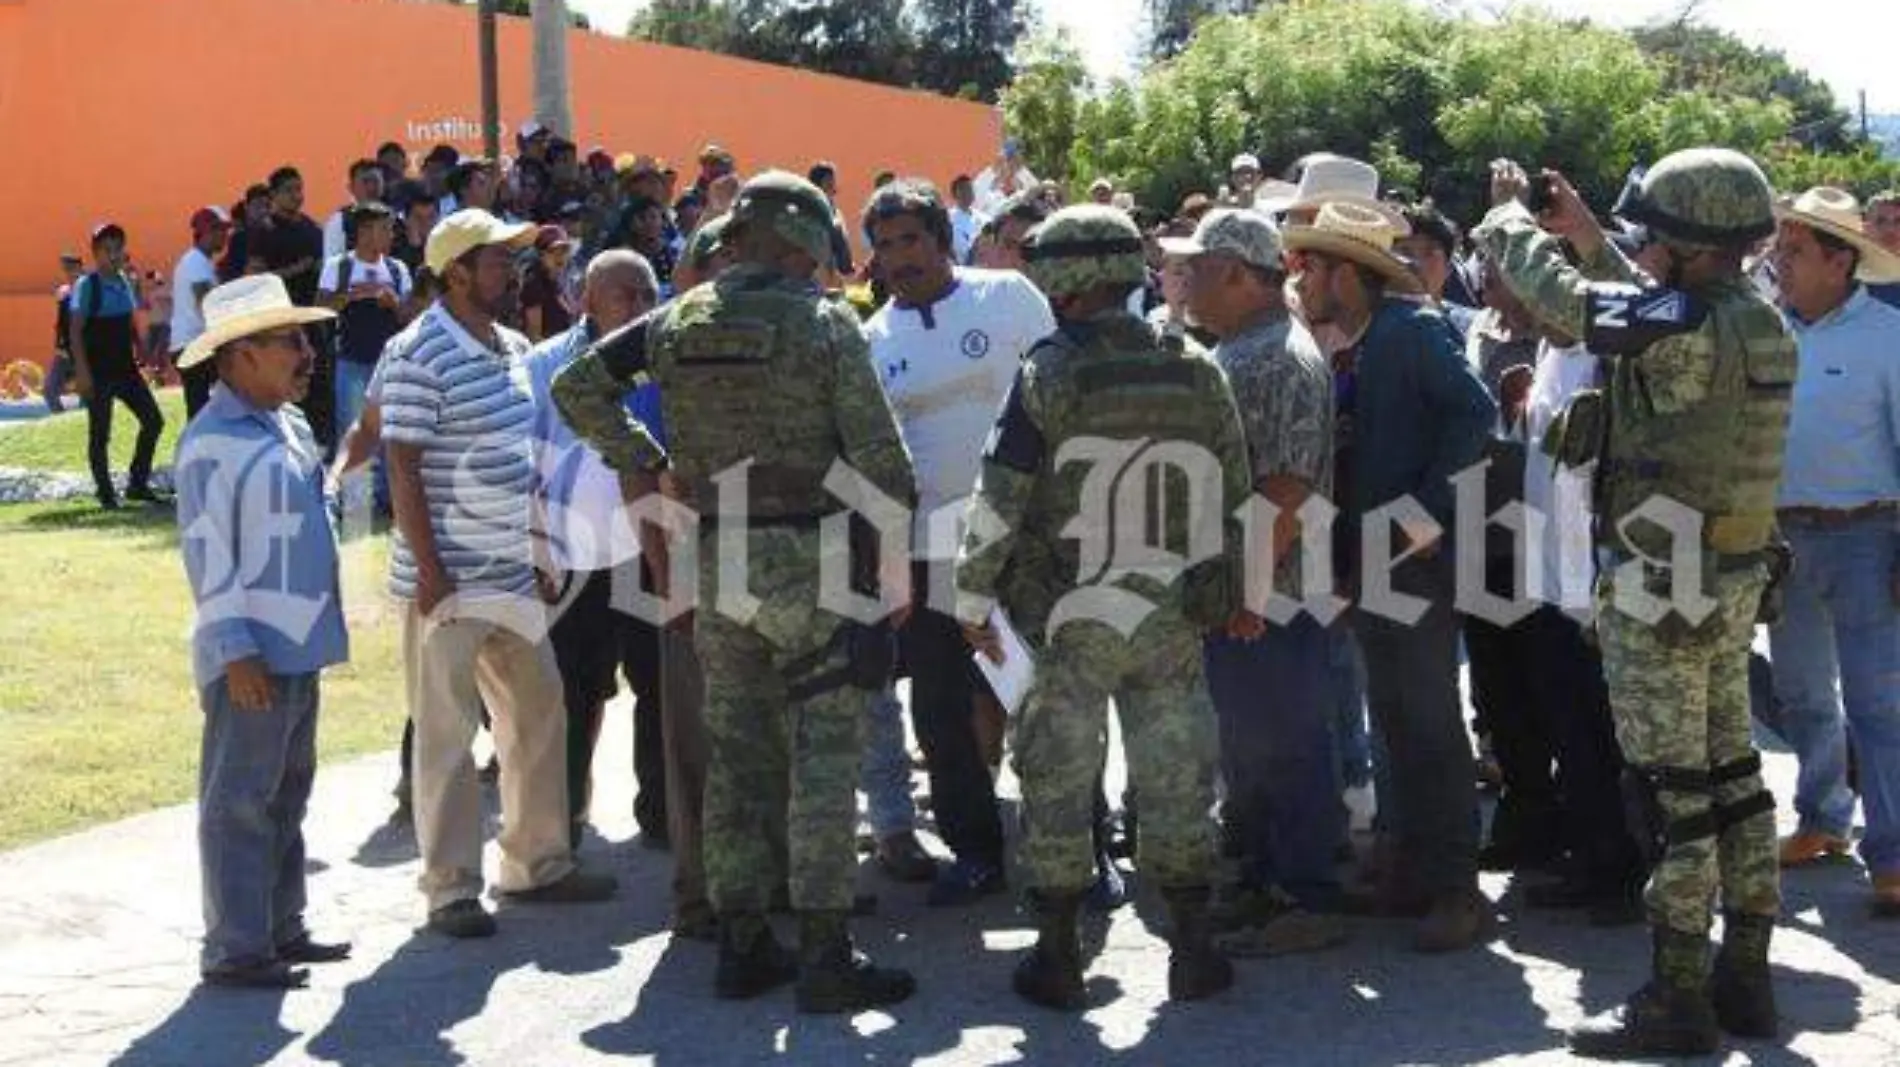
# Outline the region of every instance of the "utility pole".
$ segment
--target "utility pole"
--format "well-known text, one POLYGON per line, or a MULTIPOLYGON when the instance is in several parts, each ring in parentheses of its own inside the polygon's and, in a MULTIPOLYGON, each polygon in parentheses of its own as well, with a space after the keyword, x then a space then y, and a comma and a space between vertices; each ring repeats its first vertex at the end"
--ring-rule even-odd
POLYGON ((1858 93, 1861 137, 1862 142, 1869 140, 1870 130, 1866 91, 1862 89, 1858 93))
POLYGON ((498 57, 496 0, 479 0, 478 15, 478 29, 480 56, 482 116, 485 156, 492 161, 499 161, 501 151, 498 74, 498 57))
POLYGON ((570 107, 568 49, 568 35, 571 24, 566 0, 533 0, 531 11, 533 20, 534 98, 535 119, 561 136, 572 139, 575 135, 570 107))

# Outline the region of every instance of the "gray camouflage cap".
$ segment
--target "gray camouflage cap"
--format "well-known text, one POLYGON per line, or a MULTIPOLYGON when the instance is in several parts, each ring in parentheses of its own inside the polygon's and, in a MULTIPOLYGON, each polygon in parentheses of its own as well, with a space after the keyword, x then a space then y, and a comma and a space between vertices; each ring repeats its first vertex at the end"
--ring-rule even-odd
POLYGON ((1209 211, 1203 218, 1192 236, 1187 238, 1162 238, 1159 244, 1166 255, 1188 257, 1217 253, 1229 254, 1255 267, 1275 271, 1284 270, 1284 248, 1278 228, 1264 215, 1253 210, 1224 208, 1209 211))

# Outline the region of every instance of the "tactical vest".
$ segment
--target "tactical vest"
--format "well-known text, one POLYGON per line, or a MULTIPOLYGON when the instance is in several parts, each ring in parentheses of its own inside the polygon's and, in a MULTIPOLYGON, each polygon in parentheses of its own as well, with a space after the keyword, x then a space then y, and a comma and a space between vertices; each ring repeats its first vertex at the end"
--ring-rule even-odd
MULTIPOLYGON (((1045 529, 1058 581, 1064 586, 1099 581, 1102 575, 1080 574, 1081 548, 1072 519, 1088 521, 1093 528, 1107 518, 1107 528, 1089 531, 1117 542, 1130 535, 1184 554, 1190 546, 1191 504, 1212 509, 1224 535, 1229 509, 1216 468, 1209 498, 1193 502, 1186 471, 1155 462, 1154 449, 1195 445, 1211 454, 1215 430, 1225 416, 1227 389, 1220 368, 1204 355, 1164 348, 1145 321, 1119 314, 1071 328, 1044 341, 1029 357, 1038 361, 1036 388, 1051 452, 1035 509, 1057 528, 1045 529), (1085 487, 1097 463, 1077 462, 1058 468, 1054 464, 1065 445, 1087 437, 1146 446, 1132 454, 1114 480, 1110 516, 1090 515, 1085 487), (1142 525, 1137 532, 1117 528, 1131 520, 1142 525), (1131 510, 1122 506, 1131 500, 1144 506, 1131 510)), ((1157 602, 1178 602, 1189 617, 1209 625, 1225 620, 1234 606, 1226 557, 1221 556, 1195 565, 1172 586, 1140 575, 1116 582, 1157 602)), ((1107 566, 1112 570, 1119 562, 1111 551, 1107 566)))
POLYGON ((810 525, 845 507, 822 486, 840 451, 831 398, 836 350, 831 341, 835 315, 851 319, 849 309, 833 309, 815 288, 761 271, 739 268, 680 297, 658 320, 649 338, 649 358, 660 383, 676 473, 690 489, 695 506, 709 519, 720 513, 718 476, 748 461, 748 523, 810 525))
MULTIPOLYGON (((1702 328, 1713 331, 1714 354, 1706 400, 1673 414, 1657 414, 1649 397, 1643 356, 1616 358, 1610 388, 1601 488, 1605 536, 1615 538, 1618 523, 1653 496, 1667 497, 1702 514, 1704 546, 1721 555, 1739 555, 1761 551, 1772 540, 1775 506, 1797 364, 1795 347, 1777 311, 1751 293, 1739 289, 1719 294, 1702 328)), ((1632 548, 1666 557, 1670 542, 1666 532, 1645 521, 1623 527, 1632 548)))

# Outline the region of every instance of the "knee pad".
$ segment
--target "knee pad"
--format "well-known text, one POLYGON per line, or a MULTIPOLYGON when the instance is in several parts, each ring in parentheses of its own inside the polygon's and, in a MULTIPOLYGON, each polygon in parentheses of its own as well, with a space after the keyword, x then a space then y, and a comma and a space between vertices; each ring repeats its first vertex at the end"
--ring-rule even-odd
POLYGON ((1710 772, 1701 769, 1658 766, 1630 765, 1623 772, 1620 783, 1626 821, 1647 865, 1653 866, 1661 860, 1670 847, 1716 836, 1720 828, 1713 808, 1672 821, 1662 801, 1662 795, 1711 797, 1713 789, 1710 772))

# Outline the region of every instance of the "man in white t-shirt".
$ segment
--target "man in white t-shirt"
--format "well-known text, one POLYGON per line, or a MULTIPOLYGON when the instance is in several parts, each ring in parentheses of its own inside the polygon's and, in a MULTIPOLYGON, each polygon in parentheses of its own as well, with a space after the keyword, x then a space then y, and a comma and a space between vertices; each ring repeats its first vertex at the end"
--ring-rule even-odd
POLYGON ((414 287, 406 266, 388 252, 393 244, 395 216, 387 206, 372 200, 350 208, 355 236, 355 250, 326 260, 318 281, 318 303, 339 313, 335 345, 334 400, 335 433, 339 439, 361 415, 368 383, 387 342, 413 317, 412 299, 414 287))
POLYGON ((983 444, 1028 351, 1056 329, 1053 315, 1039 290, 1018 273, 956 267, 952 261, 954 234, 950 216, 934 186, 906 179, 879 188, 865 208, 861 224, 893 299, 866 324, 874 365, 886 389, 916 467, 920 503, 913 524, 914 594, 920 602, 899 637, 910 673, 913 723, 927 758, 937 827, 956 860, 938 872, 929 897, 934 905, 960 905, 1003 889, 1003 837, 990 770, 977 742, 972 711, 976 690, 971 653, 950 610, 953 572, 965 503, 975 487, 983 444))
MULTIPOLYGON (((213 205, 199 209, 191 218, 193 245, 179 258, 172 275, 173 304, 170 325, 169 352, 175 365, 178 355, 204 332, 205 326, 201 305, 204 296, 219 283, 215 259, 226 247, 232 228, 232 219, 224 208, 213 205)), ((208 361, 180 372, 185 390, 188 421, 205 405, 216 376, 215 365, 208 361)))
POLYGON ((384 200, 384 172, 380 164, 372 159, 359 159, 352 164, 349 171, 349 191, 352 201, 331 214, 323 226, 323 254, 326 262, 340 255, 350 248, 348 219, 351 208, 370 202, 384 200))
POLYGON ((958 175, 952 182, 950 188, 954 206, 949 211, 953 232, 953 251, 955 262, 960 265, 969 263, 971 250, 990 216, 975 209, 975 195, 973 179, 966 175, 958 175))

